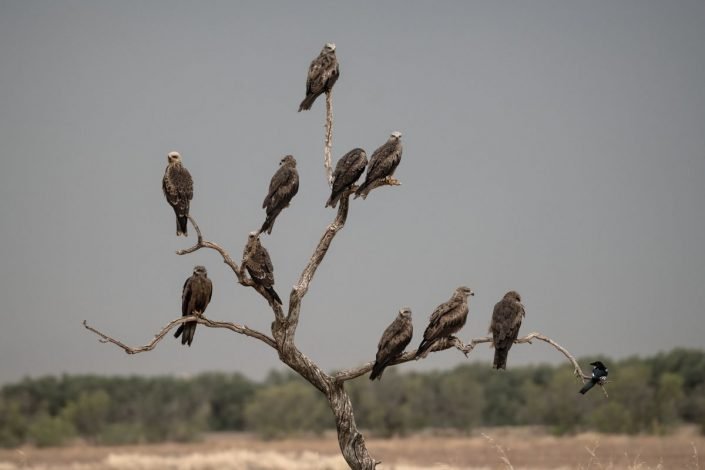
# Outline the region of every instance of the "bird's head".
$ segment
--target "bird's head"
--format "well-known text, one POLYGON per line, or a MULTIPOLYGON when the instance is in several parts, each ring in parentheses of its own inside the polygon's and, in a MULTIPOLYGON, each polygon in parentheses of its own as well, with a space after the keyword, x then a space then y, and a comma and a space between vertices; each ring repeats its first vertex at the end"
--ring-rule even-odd
POLYGON ((400 317, 410 319, 412 313, 410 308, 408 307, 403 307, 399 312, 399 316, 402 316, 400 317))
POLYGON ((515 301, 517 302, 521 302, 521 297, 519 293, 513 290, 506 293, 503 298, 509 300, 515 301))
POLYGON ((295 167, 296 166, 296 162, 295 158, 291 155, 287 155, 281 159, 280 162, 280 166, 287 165, 293 166, 295 167))
POLYGON ((203 276, 203 277, 207 276, 207 271, 205 267, 200 265, 194 267, 193 274, 197 276, 203 276))
POLYGON ((594 366, 601 369, 606 369, 606 366, 600 361, 596 361, 589 364, 593 366, 594 366))
POLYGON ((335 51, 336 47, 337 46, 333 43, 327 43, 324 45, 323 52, 326 53, 330 53, 335 51))
POLYGON ((253 231, 248 234, 248 240, 252 240, 258 237, 259 236, 259 232, 255 231, 253 231))
POLYGON ((168 156, 168 163, 171 164, 177 163, 181 163, 181 157, 179 153, 175 151, 173 151, 168 153, 167 158, 168 156))
POLYGON ((390 140, 393 141, 398 141, 401 139, 402 135, 402 133, 398 131, 394 131, 390 136, 390 140))
POLYGON ((457 293, 466 296, 474 296, 474 292, 470 288, 465 286, 460 286, 462 287, 458 287, 456 291, 457 293))

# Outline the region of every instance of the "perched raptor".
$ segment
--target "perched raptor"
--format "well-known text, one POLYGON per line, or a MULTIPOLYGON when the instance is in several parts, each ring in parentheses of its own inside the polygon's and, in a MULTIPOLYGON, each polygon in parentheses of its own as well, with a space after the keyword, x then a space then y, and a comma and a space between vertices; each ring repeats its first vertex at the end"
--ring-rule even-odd
POLYGON ((410 308, 402 308, 399 312, 397 317, 385 330, 379 342, 374 366, 370 375, 369 380, 380 379, 385 368, 396 358, 402 353, 411 340, 413 333, 413 325, 411 319, 411 312, 410 308))
POLYGON ((492 342, 495 348, 493 367, 497 369, 506 369, 507 358, 509 351, 517 337, 523 319, 525 315, 525 310, 522 304, 520 295, 515 291, 508 291, 499 302, 495 304, 489 331, 492 335, 492 342))
POLYGON ((474 292, 468 287, 461 286, 456 289, 450 300, 438 306, 430 317, 430 321, 423 335, 423 340, 418 349, 416 356, 417 358, 423 355, 432 345, 437 340, 449 337, 461 329, 465 324, 469 310, 468 301, 468 296, 474 295, 474 292))
POLYGON ((401 161, 402 153, 401 132, 395 131, 390 136, 386 143, 374 151, 370 159, 367 171, 365 182, 360 186, 356 192, 356 197, 362 196, 365 199, 369 191, 368 187, 375 182, 392 176, 395 170, 401 161))
POLYGON ((330 197, 325 206, 335 208, 342 194, 357 181, 364 171, 367 164, 367 159, 365 151, 360 148, 355 148, 344 155, 337 163, 333 175, 332 192, 330 197))
POLYGON ((280 212, 287 206, 298 191, 299 185, 299 176, 296 167, 296 159, 291 155, 286 155, 280 162, 280 166, 271 179, 268 193, 263 202, 262 207, 266 209, 266 218, 259 232, 266 232, 271 234, 273 224, 280 212))
POLYGON ((177 236, 182 235, 187 236, 187 228, 189 212, 189 205, 193 195, 193 183, 191 175, 185 167, 183 167, 180 154, 177 152, 170 152, 168 155, 168 164, 165 171, 162 184, 164 193, 167 200, 174 210, 176 217, 176 232, 177 236))
POLYGON ((580 389, 579 393, 584 394, 592 388, 597 384, 603 384, 606 382, 608 374, 608 368, 600 361, 596 361, 590 364, 595 367, 593 367, 591 379, 580 389))
POLYGON ((269 253, 262 245, 256 232, 250 232, 243 254, 243 265, 247 270, 253 281, 258 285, 262 286, 274 301, 281 305, 282 301, 276 292, 273 287, 274 283, 273 266, 269 253))
POLYGON ((306 97, 301 103, 298 111, 309 110, 318 96, 324 93, 329 93, 332 89, 339 76, 339 65, 336 56, 335 50, 336 46, 332 43, 326 43, 319 55, 311 62, 307 76, 306 87, 306 97))
MULTIPOLYGON (((211 299, 212 293, 212 282, 207 276, 207 272, 205 266, 196 266, 193 271, 193 275, 187 279, 183 287, 182 296, 182 316, 201 315, 204 313, 211 299)), ((197 324, 194 320, 180 325, 174 335, 177 339, 181 334, 181 343, 191 345, 193 340, 197 324)))

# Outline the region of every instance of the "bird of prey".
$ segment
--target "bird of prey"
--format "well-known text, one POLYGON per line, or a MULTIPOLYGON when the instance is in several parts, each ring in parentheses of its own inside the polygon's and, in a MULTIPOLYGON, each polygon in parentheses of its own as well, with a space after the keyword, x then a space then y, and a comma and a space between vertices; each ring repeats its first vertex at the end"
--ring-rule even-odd
POLYGON ((191 175, 188 171, 182 164, 181 157, 178 152, 170 152, 168 155, 168 164, 165 171, 162 184, 164 194, 168 202, 174 210, 176 217, 176 232, 177 236, 182 235, 187 236, 187 227, 189 212, 189 205, 193 195, 193 183, 191 175))
POLYGON ((247 270, 254 283, 263 287, 273 300, 281 305, 282 301, 276 292, 273 287, 274 283, 273 266, 270 256, 266 248, 262 245, 256 232, 251 232, 248 237, 248 241, 243 252, 243 259, 242 264, 247 270))
POLYGON ((367 164, 366 152, 360 148, 355 148, 347 153, 337 162, 336 167, 333 173, 332 193, 325 206, 335 208, 343 192, 355 183, 364 171, 367 164))
POLYGON ((379 342, 375 362, 370 375, 369 380, 380 379, 385 368, 396 358, 401 354, 412 339, 413 331, 413 325, 411 319, 411 308, 402 308, 399 312, 396 318, 385 330, 379 342))
POLYGON ((468 302, 468 296, 473 296, 474 292, 468 287, 461 286, 456 289, 450 300, 438 306, 431 315, 429 324, 423 334, 423 340, 418 349, 415 357, 421 357, 433 344, 437 340, 449 337, 458 331, 465 325, 469 309, 468 302))
POLYGON ((309 110, 312 106, 317 97, 324 93, 329 93, 332 89, 339 76, 339 65, 337 60, 335 51, 336 47, 334 43, 326 43, 319 55, 311 62, 307 76, 306 87, 306 96, 301 103, 298 111, 309 110))
POLYGON ((288 206, 293 197, 297 194, 299 186, 299 176, 296 167, 296 159, 291 155, 287 155, 281 159, 280 166, 271 179, 268 193, 263 202, 262 207, 266 209, 266 218, 259 232, 266 232, 270 234, 275 220, 281 211, 288 206))
POLYGON ((600 361, 596 361, 590 364, 590 365, 594 366, 592 373, 591 379, 580 389, 579 393, 584 394, 586 393, 597 384, 603 384, 606 382, 608 374, 608 368, 600 361))
MULTIPOLYGON (((195 266, 193 273, 185 282, 182 292, 182 316, 201 315, 204 313, 211 299, 212 293, 212 282, 207 276, 207 272, 205 266, 195 266)), ((180 325, 174 335, 177 339, 181 334, 181 343, 191 345, 193 340, 197 324, 194 320, 180 325)))
POLYGON ((386 143, 374 151, 370 159, 367 171, 365 182, 360 186, 356 192, 356 197, 362 196, 365 199, 369 191, 368 187, 375 182, 392 176, 394 172, 401 160, 402 155, 401 132, 395 131, 390 136, 386 143))
POLYGON ((509 351, 517 337, 523 319, 525 315, 525 311, 524 307, 521 303, 521 296, 515 291, 508 291, 499 302, 495 304, 489 331, 492 335, 492 343, 495 348, 493 367, 497 369, 506 369, 507 358, 509 351))

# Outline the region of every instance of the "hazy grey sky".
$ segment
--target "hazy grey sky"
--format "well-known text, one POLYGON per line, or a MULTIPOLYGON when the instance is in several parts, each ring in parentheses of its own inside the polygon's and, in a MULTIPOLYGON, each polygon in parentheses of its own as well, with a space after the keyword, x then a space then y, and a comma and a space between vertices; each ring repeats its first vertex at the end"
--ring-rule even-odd
MULTIPOLYGON (((273 351, 255 340, 200 326, 190 349, 169 338, 151 353, 129 356, 82 329, 82 319, 131 344, 143 344, 180 312, 181 285, 196 264, 207 265, 215 289, 208 316, 268 331, 273 315, 254 291, 239 286, 215 252, 203 251, 181 258, 173 253, 195 241, 175 238, 174 215, 160 191, 167 151, 179 150, 196 183, 192 213, 208 238, 225 246, 239 259, 248 234, 265 220, 261 202, 280 157, 289 152, 298 158, 301 190, 263 242, 273 256, 278 292, 287 296, 334 211, 323 207, 329 195, 322 167, 324 107, 320 99, 310 112, 296 113, 304 92, 307 67, 326 41, 336 42, 342 74, 335 88, 334 160, 357 145, 371 153, 395 130, 403 131, 404 157, 396 174, 403 186, 383 188, 352 204, 348 224, 336 239, 305 300, 297 339, 302 350, 327 369, 350 367, 373 358, 380 334, 402 305, 413 309, 417 345, 431 311, 463 283, 476 291, 463 337, 485 335, 494 303, 510 288, 521 292, 527 311, 522 332, 541 331, 578 354, 649 354, 679 346, 702 347, 705 274, 705 1, 336 2, 0 1, 0 235, 1 281, 0 382, 49 373, 193 373, 205 370, 240 371, 257 379, 279 363, 273 351)), ((555 351, 539 343, 514 349, 508 364, 561 360, 555 351)), ((466 359, 451 350, 400 369, 450 367, 466 359)), ((471 358, 488 361, 492 354, 483 346, 471 358)))

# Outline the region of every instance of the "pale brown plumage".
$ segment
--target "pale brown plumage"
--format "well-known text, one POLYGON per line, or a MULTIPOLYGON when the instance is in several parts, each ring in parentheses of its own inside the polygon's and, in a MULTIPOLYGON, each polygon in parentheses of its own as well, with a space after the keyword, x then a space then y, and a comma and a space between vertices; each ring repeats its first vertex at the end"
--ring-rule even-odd
POLYGON ((282 210, 289 205, 293 197, 297 194, 299 186, 299 176, 296 167, 296 159, 291 155, 286 155, 280 162, 280 166, 273 176, 270 182, 268 193, 263 202, 262 207, 266 209, 266 218, 259 232, 265 232, 271 234, 273 225, 277 217, 282 210))
POLYGON ((337 163, 332 176, 333 178, 331 195, 325 207, 336 207, 338 201, 343 193, 348 189, 357 181, 364 171, 367 164, 366 152, 360 148, 355 148, 344 155, 337 163))
POLYGON ((163 192, 168 202, 174 210, 176 217, 176 232, 177 236, 182 235, 187 236, 187 230, 190 201, 193 196, 193 183, 192 178, 187 169, 183 166, 180 154, 177 152, 170 152, 168 155, 168 164, 165 171, 162 183, 163 192))
POLYGON ((506 369, 507 358, 509 351, 517 338, 522 321, 525 315, 525 310, 522 304, 520 295, 515 291, 509 291, 504 296, 502 300, 495 304, 489 331, 492 335, 495 349, 493 367, 497 369, 506 369))
POLYGON ((401 160, 403 148, 401 141, 402 134, 396 130, 390 136, 386 143, 374 151, 370 159, 367 169, 366 177, 364 183, 357 189, 355 197, 361 196, 365 199, 369 191, 369 186, 376 181, 391 177, 399 164, 401 160))
MULTIPOLYGON (((204 313, 212 297, 212 282, 207 276, 207 272, 205 266, 196 266, 193 271, 193 274, 185 281, 182 292, 182 316, 201 315, 204 313)), ((174 335, 177 339, 181 334, 181 343, 191 345, 193 340, 197 324, 194 320, 180 325, 174 335)))
POLYGON ((243 259, 242 263, 255 283, 263 287, 273 301, 281 305, 282 301, 276 292, 273 287, 274 283, 273 265, 269 253, 261 243, 257 233, 253 232, 248 235, 248 240, 243 253, 243 259))
POLYGON ((456 289, 450 300, 438 306, 434 311, 430 317, 429 324, 424 332, 423 339, 417 351, 416 357, 422 356, 433 344, 437 340, 448 337, 459 331, 465 325, 469 311, 468 296, 474 295, 474 292, 468 287, 461 286, 456 289))
POLYGON ((408 308, 402 308, 395 319, 385 330, 379 342, 375 363, 369 378, 373 380, 377 378, 381 379, 382 374, 385 368, 395 359, 401 354, 411 341, 413 333, 413 326, 411 318, 411 310, 408 308))
POLYGON ((298 111, 309 110, 319 95, 325 93, 329 93, 332 89, 339 76, 339 66, 335 51, 336 46, 332 43, 326 43, 319 55, 311 62, 307 76, 306 87, 306 96, 301 103, 298 111))

